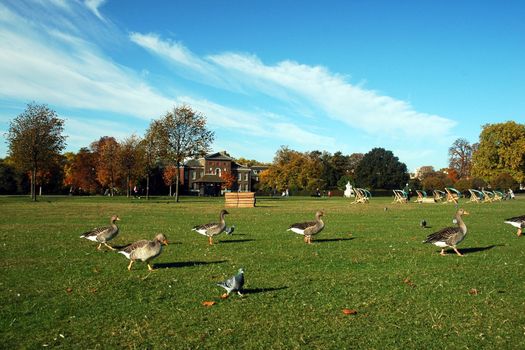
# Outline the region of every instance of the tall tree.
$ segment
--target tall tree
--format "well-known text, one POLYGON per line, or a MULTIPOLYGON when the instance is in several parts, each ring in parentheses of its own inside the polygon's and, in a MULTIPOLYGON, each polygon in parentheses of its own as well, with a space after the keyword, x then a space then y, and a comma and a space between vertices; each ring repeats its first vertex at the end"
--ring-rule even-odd
POLYGON ((183 162, 185 158, 196 158, 205 155, 209 150, 214 138, 214 132, 206 129, 206 117, 188 106, 184 105, 174 108, 159 120, 154 122, 150 125, 159 142, 162 156, 168 165, 174 165, 177 170, 175 186, 176 201, 179 202, 180 166, 183 162))
POLYGON ((455 170, 457 174, 458 179, 466 178, 470 177, 472 158, 472 146, 466 139, 460 138, 455 141, 449 149, 449 168, 455 170))
POLYGON ((144 163, 144 151, 142 140, 134 134, 120 142, 119 147, 119 162, 121 169, 121 173, 125 176, 126 184, 126 197, 130 196, 131 189, 138 180, 143 177, 145 168, 144 163))
POLYGON ((96 155, 87 148, 84 147, 80 149, 78 153, 74 154, 70 164, 65 168, 66 175, 65 180, 65 184, 70 187, 70 193, 74 193, 77 191, 84 193, 95 194, 100 189, 100 185, 97 180, 96 170, 97 164, 96 155))
POLYGON ((172 186, 177 177, 178 172, 176 167, 172 165, 168 166, 166 166, 163 171, 163 178, 164 182, 168 187, 169 185, 169 195, 171 198, 172 194, 172 186))
POLYGON ((150 188, 150 179, 152 172, 155 167, 159 162, 160 153, 160 147, 158 138, 156 137, 155 130, 157 130, 161 127, 158 125, 159 121, 153 121, 149 128, 146 131, 145 137, 142 141, 143 157, 143 161, 142 163, 144 167, 146 178, 146 199, 149 200, 150 188))
POLYGON ((118 162, 119 158, 119 145, 114 137, 105 136, 91 144, 91 149, 95 155, 96 163, 96 176, 99 183, 104 187, 108 188, 111 196, 114 196, 115 186, 120 177, 118 162))
POLYGON ((31 171, 31 199, 36 202, 36 176, 39 169, 62 151, 66 145, 65 141, 66 137, 62 135, 64 127, 64 121, 58 117, 55 111, 51 109, 46 105, 41 105, 34 103, 29 103, 23 113, 10 122, 10 126, 7 135, 7 140, 9 144, 9 154, 15 165, 22 172, 31 171))
POLYGON ((479 176, 489 181, 501 173, 508 173, 516 180, 521 183, 525 181, 525 124, 520 124, 513 121, 509 121, 504 123, 490 124, 484 125, 480 136, 479 144, 476 151, 473 154, 473 162, 472 171, 474 175, 479 176))
POLYGON ((358 186, 380 189, 396 189, 403 188, 407 182, 409 178, 406 165, 398 160, 391 151, 388 151, 382 148, 375 148, 365 154, 357 167, 355 172, 356 182, 358 186))

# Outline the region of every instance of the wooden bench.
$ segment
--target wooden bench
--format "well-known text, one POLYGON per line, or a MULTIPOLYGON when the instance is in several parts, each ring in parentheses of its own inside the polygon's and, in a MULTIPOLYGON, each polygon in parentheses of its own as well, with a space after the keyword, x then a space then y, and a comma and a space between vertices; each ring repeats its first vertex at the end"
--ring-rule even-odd
POLYGON ((225 207, 235 207, 240 208, 255 207, 255 192, 227 192, 223 195, 225 195, 225 207))

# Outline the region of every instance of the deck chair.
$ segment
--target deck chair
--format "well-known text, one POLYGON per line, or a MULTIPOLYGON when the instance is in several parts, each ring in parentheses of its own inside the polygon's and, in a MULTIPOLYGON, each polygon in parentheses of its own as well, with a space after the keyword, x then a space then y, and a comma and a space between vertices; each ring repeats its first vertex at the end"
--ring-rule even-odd
POLYGON ((494 198, 495 196, 493 192, 486 190, 482 190, 482 194, 483 193, 485 197, 484 202, 490 202, 494 201, 494 198))
POLYGON ((439 190, 435 190, 433 191, 434 201, 437 202, 442 202, 446 195, 447 194, 443 191, 439 190))
POLYGON ((449 187, 447 188, 445 188, 446 196, 446 202, 452 202, 456 204, 458 204, 458 200, 461 196, 461 193, 457 190, 455 188, 449 187))
POLYGON ((354 193, 355 195, 354 200, 351 204, 364 203, 366 199, 365 198, 363 191, 359 188, 354 188, 354 193))
POLYGON ((498 191, 493 191, 494 195, 494 200, 497 201, 502 201, 505 196, 503 193, 504 192, 498 191))
POLYGON ((363 192, 365 196, 366 203, 368 203, 371 197, 372 197, 371 192, 365 189, 361 189, 363 192))
POLYGON ((408 202, 406 194, 403 190, 393 190, 394 198, 393 202, 391 203, 406 203, 408 202))
POLYGON ((481 203, 484 199, 484 194, 480 191, 473 189, 469 189, 470 197, 469 202, 481 203))
POLYGON ((424 199, 427 198, 427 195, 425 191, 421 190, 416 190, 417 198, 413 201, 419 203, 423 203, 424 199))

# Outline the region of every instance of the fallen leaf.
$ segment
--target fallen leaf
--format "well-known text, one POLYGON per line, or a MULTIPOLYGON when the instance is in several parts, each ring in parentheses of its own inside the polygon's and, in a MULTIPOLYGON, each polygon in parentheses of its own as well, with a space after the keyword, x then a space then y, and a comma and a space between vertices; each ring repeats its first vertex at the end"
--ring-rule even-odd
POLYGON ((403 281, 403 283, 404 283, 412 287, 416 287, 414 283, 408 278, 410 277, 406 277, 403 281))
POLYGON ((345 308, 341 311, 345 314, 348 315, 352 315, 357 314, 357 310, 345 308))
POLYGON ((96 293, 98 291, 97 288, 91 288, 89 289, 91 293, 96 293))
POLYGON ((70 287, 69 286, 66 290, 66 291, 68 294, 72 293, 73 289, 70 287))
POLYGON ((215 305, 217 303, 214 301, 204 301, 203 300, 202 305, 208 307, 215 305))
POLYGON ((479 293, 479 291, 477 289, 473 288, 471 289, 470 289, 468 293, 471 295, 478 295, 479 293))
POLYGON ((226 299, 230 296, 226 293, 223 294, 219 297, 222 299, 226 299))

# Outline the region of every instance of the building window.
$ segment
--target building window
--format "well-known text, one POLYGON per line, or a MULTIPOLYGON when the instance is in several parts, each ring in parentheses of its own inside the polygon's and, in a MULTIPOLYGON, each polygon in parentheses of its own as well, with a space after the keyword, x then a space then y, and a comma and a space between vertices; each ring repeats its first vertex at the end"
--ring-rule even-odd
POLYGON ((245 184, 245 191, 248 192, 249 191, 248 184, 245 184))
POLYGON ((220 178, 221 174, 221 169, 220 168, 216 168, 215 171, 215 175, 219 176, 220 178))
POLYGON ((242 175, 240 172, 238 175, 238 180, 241 181, 242 181, 242 175))
POLYGON ((191 170, 191 174, 192 180, 195 180, 196 178, 196 171, 195 170, 191 170))
POLYGON ((248 181, 249 175, 247 172, 245 175, 245 181, 248 181))

